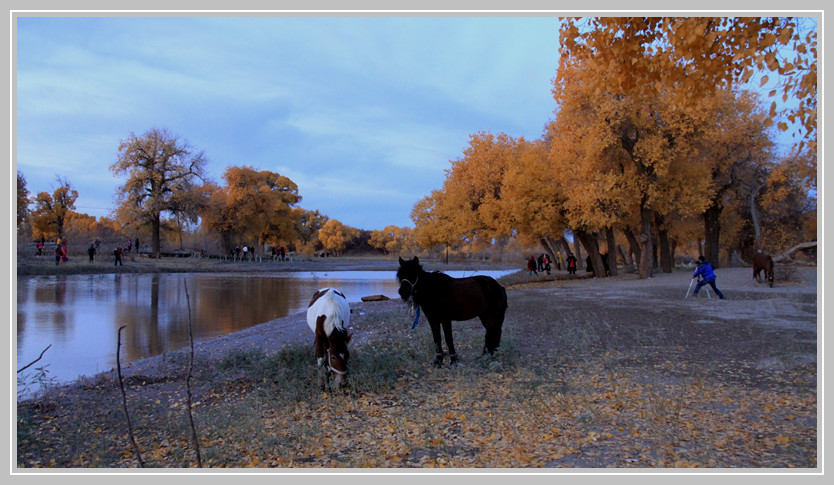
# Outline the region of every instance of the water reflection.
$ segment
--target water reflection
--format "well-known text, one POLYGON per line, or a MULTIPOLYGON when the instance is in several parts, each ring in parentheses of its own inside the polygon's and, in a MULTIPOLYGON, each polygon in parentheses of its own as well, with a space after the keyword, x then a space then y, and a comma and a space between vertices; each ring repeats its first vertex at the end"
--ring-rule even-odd
POLYGON ((53 344, 39 364, 48 364, 49 375, 62 382, 71 381, 81 375, 91 375, 115 367, 118 327, 123 326, 121 357, 124 363, 185 347, 189 344, 187 285, 195 339, 209 338, 243 329, 304 310, 313 293, 323 286, 339 287, 351 301, 359 301, 362 296, 381 294, 397 299, 397 285, 392 272, 358 271, 354 272, 257 274, 133 274, 46 276, 18 277, 17 310, 17 362, 20 367, 34 360, 47 345, 53 344))

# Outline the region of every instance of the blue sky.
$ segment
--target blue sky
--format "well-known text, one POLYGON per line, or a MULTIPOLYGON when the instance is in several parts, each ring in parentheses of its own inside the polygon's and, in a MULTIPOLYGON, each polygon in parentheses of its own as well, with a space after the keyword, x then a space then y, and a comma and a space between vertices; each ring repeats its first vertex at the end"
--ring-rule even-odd
POLYGON ((25 175, 30 192, 52 191, 58 175, 66 177, 79 193, 76 211, 103 217, 114 207, 114 192, 122 181, 110 172, 120 140, 155 127, 166 128, 208 155, 208 176, 219 182, 227 165, 248 165, 286 175, 298 184, 304 208, 318 210, 353 227, 372 230, 389 225, 412 226, 408 213, 415 202, 442 185, 450 161, 461 157, 471 135, 482 130, 537 139, 556 108, 550 92, 558 61, 558 20, 554 17, 401 17, 359 17, 148 18, 17 17, 17 168, 25 175))

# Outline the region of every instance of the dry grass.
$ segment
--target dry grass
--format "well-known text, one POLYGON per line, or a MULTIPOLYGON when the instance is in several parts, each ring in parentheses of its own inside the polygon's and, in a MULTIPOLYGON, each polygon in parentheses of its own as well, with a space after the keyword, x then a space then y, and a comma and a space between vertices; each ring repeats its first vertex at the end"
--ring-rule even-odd
MULTIPOLYGON (((686 326, 647 320, 636 333, 635 327, 593 311, 575 310, 540 318, 517 311, 496 358, 478 357, 484 333, 477 321, 458 324, 455 335, 462 364, 435 369, 429 332, 382 332, 353 349, 348 390, 329 389, 325 371, 315 365, 309 345, 290 345, 272 354, 261 351, 236 351, 215 362, 197 359, 194 412, 205 465, 212 467, 292 467, 375 468, 428 467, 481 468, 504 467, 741 467, 816 467, 816 402, 814 366, 798 364, 762 372, 752 365, 762 358, 796 354, 800 339, 773 341, 773 336, 738 334, 752 346, 751 357, 722 356, 723 348, 705 356, 686 326)), ((18 464, 22 467, 136 467, 128 442, 113 380, 103 376, 71 395, 52 393, 18 407, 18 464)), ((195 467, 184 406, 183 377, 174 372, 160 382, 133 381, 128 398, 142 455, 149 467, 195 467)), ((398 315, 384 312, 366 317, 390 329, 398 315)), ((171 369, 185 367, 178 354, 169 355, 171 369)))

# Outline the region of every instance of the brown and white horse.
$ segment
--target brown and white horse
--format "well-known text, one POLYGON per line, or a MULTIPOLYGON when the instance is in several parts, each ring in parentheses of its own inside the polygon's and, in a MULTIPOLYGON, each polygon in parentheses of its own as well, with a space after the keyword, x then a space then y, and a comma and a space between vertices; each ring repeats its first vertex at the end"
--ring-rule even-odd
POLYGON ((334 383, 338 388, 347 384, 347 364, 349 357, 347 345, 352 335, 347 332, 350 321, 350 308, 344 294, 332 288, 323 288, 316 292, 308 306, 307 315, 307 324, 315 334, 315 352, 318 365, 322 365, 326 363, 333 376, 334 383))

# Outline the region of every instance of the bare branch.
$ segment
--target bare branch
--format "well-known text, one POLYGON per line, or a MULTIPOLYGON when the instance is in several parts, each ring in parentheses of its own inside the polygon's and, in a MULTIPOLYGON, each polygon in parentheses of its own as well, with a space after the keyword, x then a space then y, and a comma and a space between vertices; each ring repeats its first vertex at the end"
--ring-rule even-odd
POLYGON ((122 397, 122 406, 126 419, 129 433, 129 437, 135 452, 140 468, 144 468, 144 464, 137 444, 134 435, 129 413, 127 408, 126 395, 123 378, 121 372, 120 360, 121 332, 126 326, 122 325, 118 330, 117 349, 117 371, 122 397))
POLYGON ((17 373, 19 373, 28 368, 34 364, 41 359, 46 351, 50 348, 52 344, 50 344, 42 351, 38 358, 33 361, 17 371, 17 373))

